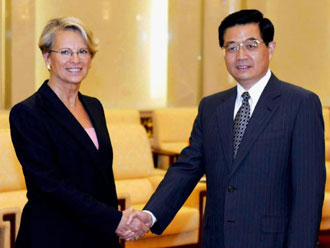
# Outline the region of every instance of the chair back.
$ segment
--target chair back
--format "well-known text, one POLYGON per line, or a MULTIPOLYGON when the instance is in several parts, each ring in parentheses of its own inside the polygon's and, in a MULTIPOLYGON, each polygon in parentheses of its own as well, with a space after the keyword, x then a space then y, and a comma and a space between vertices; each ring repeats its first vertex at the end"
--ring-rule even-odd
POLYGON ((194 121, 196 117, 197 113, 197 108, 168 108, 164 109, 158 109, 154 110, 152 115, 153 123, 154 140, 153 147, 180 153, 183 148, 188 145, 189 139, 194 121))
POLYGON ((106 109, 104 110, 106 119, 108 125, 123 124, 134 124, 139 125, 140 123, 140 117, 139 112, 138 110, 130 109, 106 109))
POLYGON ((0 111, 0 129, 8 129, 10 128, 9 123, 9 111, 0 111))
POLYGON ((130 195, 130 200, 132 204, 145 203, 150 197, 154 191, 154 187, 148 177, 152 176, 155 172, 150 145, 146 131, 142 125, 128 124, 122 124, 120 125, 108 125, 113 151, 113 168, 117 192, 120 193, 126 193, 130 195))
POLYGON ((17 190, 25 189, 25 182, 21 166, 18 160, 11 140, 10 133, 10 129, 0 129, 0 149, 1 153, 0 158, 0 192, 5 192, 17 190))

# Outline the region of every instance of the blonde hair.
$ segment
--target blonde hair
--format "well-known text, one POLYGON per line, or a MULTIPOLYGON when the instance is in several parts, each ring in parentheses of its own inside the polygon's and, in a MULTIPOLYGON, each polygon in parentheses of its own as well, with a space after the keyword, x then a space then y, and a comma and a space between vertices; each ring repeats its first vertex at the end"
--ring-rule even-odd
POLYGON ((44 53, 49 53, 53 47, 54 39, 55 34, 59 31, 63 31, 68 30, 79 32, 82 36, 83 40, 85 41, 90 52, 93 58, 98 49, 98 42, 94 37, 92 32, 86 27, 80 19, 73 17, 66 17, 62 18, 58 18, 50 20, 44 28, 40 37, 38 45, 44 55, 44 53))

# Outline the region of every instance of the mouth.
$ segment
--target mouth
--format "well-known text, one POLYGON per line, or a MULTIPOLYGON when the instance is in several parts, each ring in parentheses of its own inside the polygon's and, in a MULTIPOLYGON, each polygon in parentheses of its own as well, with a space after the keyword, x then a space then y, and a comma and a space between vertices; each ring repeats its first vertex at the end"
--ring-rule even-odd
POLYGON ((245 65, 239 65, 235 67, 237 68, 235 69, 242 70, 246 70, 250 68, 251 68, 251 66, 245 65))
POLYGON ((66 68, 67 71, 71 73, 75 73, 83 71, 82 70, 82 68, 80 67, 78 68, 66 68))

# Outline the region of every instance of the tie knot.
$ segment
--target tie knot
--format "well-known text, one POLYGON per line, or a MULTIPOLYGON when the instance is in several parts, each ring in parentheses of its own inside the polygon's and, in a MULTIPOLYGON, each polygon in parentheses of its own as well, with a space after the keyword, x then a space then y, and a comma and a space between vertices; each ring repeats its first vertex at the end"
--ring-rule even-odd
POLYGON ((244 101, 248 101, 250 97, 249 93, 248 92, 244 92, 242 95, 242 97, 244 101))

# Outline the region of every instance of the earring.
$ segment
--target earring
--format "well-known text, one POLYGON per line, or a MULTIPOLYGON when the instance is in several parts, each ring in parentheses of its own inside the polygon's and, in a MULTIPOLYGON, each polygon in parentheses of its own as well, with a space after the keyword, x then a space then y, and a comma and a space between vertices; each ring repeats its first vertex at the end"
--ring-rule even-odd
POLYGON ((51 69, 51 65, 49 64, 47 64, 47 68, 49 72, 51 69))

